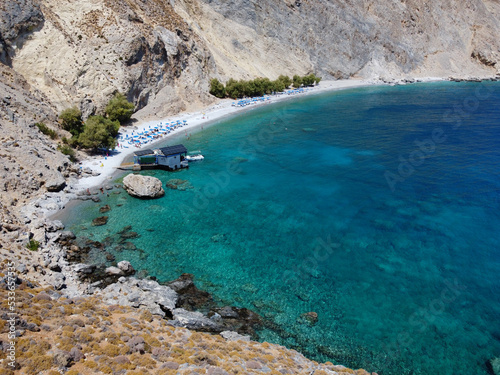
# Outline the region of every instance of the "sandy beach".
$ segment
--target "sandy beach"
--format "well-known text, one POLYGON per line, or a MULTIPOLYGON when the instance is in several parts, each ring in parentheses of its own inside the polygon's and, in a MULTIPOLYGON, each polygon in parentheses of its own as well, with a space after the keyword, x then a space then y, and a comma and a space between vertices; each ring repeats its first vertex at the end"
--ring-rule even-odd
MULTIPOLYGON (((73 186, 76 190, 83 190, 94 187, 101 186, 111 179, 113 174, 123 162, 125 158, 131 155, 136 151, 143 149, 153 148, 174 135, 187 132, 190 133, 199 129, 204 125, 227 116, 236 114, 243 111, 284 100, 288 100, 306 95, 318 94, 326 92, 372 85, 379 85, 384 83, 379 80, 375 80, 349 79, 350 80, 325 81, 321 81, 319 85, 313 87, 302 93, 293 95, 276 95, 270 96, 270 100, 265 102, 253 104, 249 107, 236 107, 231 105, 236 100, 228 99, 222 99, 216 104, 196 112, 188 112, 182 113, 169 117, 141 123, 134 126, 125 126, 120 129, 120 137, 132 136, 132 132, 139 133, 161 123, 165 124, 174 121, 187 121, 187 125, 172 131, 167 135, 150 143, 144 145, 139 148, 131 146, 127 148, 118 148, 109 156, 98 156, 90 157, 81 162, 80 166, 83 168, 88 168, 101 174, 97 176, 80 178, 77 183, 73 186)), ((424 81, 437 80, 429 78, 424 81)))

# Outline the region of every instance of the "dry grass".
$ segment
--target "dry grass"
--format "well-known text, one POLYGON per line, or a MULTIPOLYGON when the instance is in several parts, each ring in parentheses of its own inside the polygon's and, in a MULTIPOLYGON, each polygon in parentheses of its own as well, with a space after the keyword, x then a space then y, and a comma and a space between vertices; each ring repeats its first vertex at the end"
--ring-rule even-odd
MULTIPOLYGON (((262 369, 247 368, 247 362, 254 361, 259 362, 268 374, 281 374, 280 369, 286 369, 291 373, 313 373, 317 375, 326 375, 335 371, 340 375, 352 374, 368 375, 364 370, 355 371, 335 366, 331 363, 319 364, 306 359, 295 352, 267 343, 245 342, 228 342, 218 335, 190 331, 186 329, 168 326, 167 322, 148 312, 127 307, 101 305, 100 300, 90 297, 69 303, 63 299, 48 301, 38 297, 53 292, 40 288, 30 289, 25 286, 16 291, 22 319, 40 325, 52 327, 50 331, 41 330, 37 332, 26 331, 16 342, 17 360, 22 369, 13 372, 5 368, 0 374, 33 374, 54 375, 59 373, 53 357, 60 351, 70 352, 74 348, 78 348, 86 357, 77 363, 71 362, 67 375, 113 374, 117 373, 129 375, 140 374, 180 374, 205 373, 208 367, 218 368, 232 374, 262 374, 262 369), (144 338, 144 353, 132 352, 127 342, 135 336, 144 338), (165 363, 169 363, 167 367, 159 369, 165 363), (176 370, 177 365, 183 367, 176 370)), ((7 340, 6 328, 5 324, 0 327, 0 340, 7 340)), ((1 300, 6 300, 7 292, 0 289, 1 300)), ((6 311, 7 305, 2 304, 0 313, 6 311)), ((0 358, 5 359, 5 353, 0 353, 0 358)))

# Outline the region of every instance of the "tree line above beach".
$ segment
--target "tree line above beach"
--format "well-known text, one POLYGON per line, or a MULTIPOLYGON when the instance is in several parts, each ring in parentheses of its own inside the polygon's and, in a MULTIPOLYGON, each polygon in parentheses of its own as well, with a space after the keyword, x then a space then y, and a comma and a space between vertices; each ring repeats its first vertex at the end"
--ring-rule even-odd
POLYGON ((319 77, 314 74, 303 76, 295 75, 291 78, 285 75, 280 75, 277 80, 272 81, 267 78, 257 78, 253 80, 241 80, 229 79, 225 85, 215 78, 210 81, 210 94, 211 94, 219 98, 224 98, 228 97, 234 99, 246 97, 251 97, 262 96, 266 94, 270 94, 284 91, 293 85, 294 88, 298 88, 302 86, 312 86, 319 83, 321 81, 321 77, 319 77))

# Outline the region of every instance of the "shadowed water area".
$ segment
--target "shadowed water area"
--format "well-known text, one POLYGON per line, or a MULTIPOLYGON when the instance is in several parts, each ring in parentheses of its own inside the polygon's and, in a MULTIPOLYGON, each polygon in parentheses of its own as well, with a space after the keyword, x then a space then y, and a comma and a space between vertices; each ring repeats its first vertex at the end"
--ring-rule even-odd
MULTIPOLYGON (((157 200, 139 200, 122 194, 101 195, 102 203, 84 202, 64 212, 64 223, 79 236, 109 243, 108 251, 163 281, 174 280, 183 272, 195 274, 197 286, 208 291, 221 303, 250 308, 266 318, 267 324, 259 333, 259 339, 297 349, 312 359, 337 363, 385 374, 488 374, 487 360, 500 356, 500 253, 500 134, 499 83, 437 83, 390 87, 371 87, 302 98, 257 108, 193 134, 168 141, 168 145, 182 142, 190 150, 201 150, 206 159, 178 172, 146 171, 140 173, 161 178, 167 195, 157 200), (96 228, 89 225, 104 204, 110 204, 108 224, 96 228), (137 235, 122 241, 117 233, 129 224, 137 235), (188 180, 175 190, 164 186, 171 179, 188 180), (309 312, 317 312, 317 322, 300 315, 309 312)), ((97 252, 92 261, 105 261, 103 253, 97 252)))

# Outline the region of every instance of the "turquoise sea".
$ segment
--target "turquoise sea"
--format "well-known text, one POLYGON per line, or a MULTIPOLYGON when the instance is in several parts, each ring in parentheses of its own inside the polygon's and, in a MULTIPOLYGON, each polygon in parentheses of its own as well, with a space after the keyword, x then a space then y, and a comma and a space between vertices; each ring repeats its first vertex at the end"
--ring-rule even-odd
MULTIPOLYGON (((163 281, 172 280, 185 272, 194 274, 199 287, 208 291, 221 303, 250 308, 265 317, 269 323, 259 333, 259 339, 291 347, 318 361, 328 361, 383 374, 488 374, 486 361, 500 354, 500 83, 452 83, 448 82, 389 87, 375 86, 310 96, 252 109, 194 133, 189 140, 182 136, 168 141, 168 145, 182 142, 189 150, 201 150, 206 159, 178 172, 146 171, 142 173, 159 177, 164 183, 173 178, 188 180, 194 189, 166 191, 165 197, 155 200, 137 200, 125 194, 111 194, 100 203, 84 202, 64 212, 65 225, 79 235, 101 241, 130 224, 140 237, 130 240, 139 250, 107 250, 163 281), (103 204, 111 205, 108 224, 99 228, 89 226, 103 204), (314 326, 301 319, 301 314, 313 311, 319 315, 314 326)), ((95 262, 103 259, 98 253, 95 262)))

